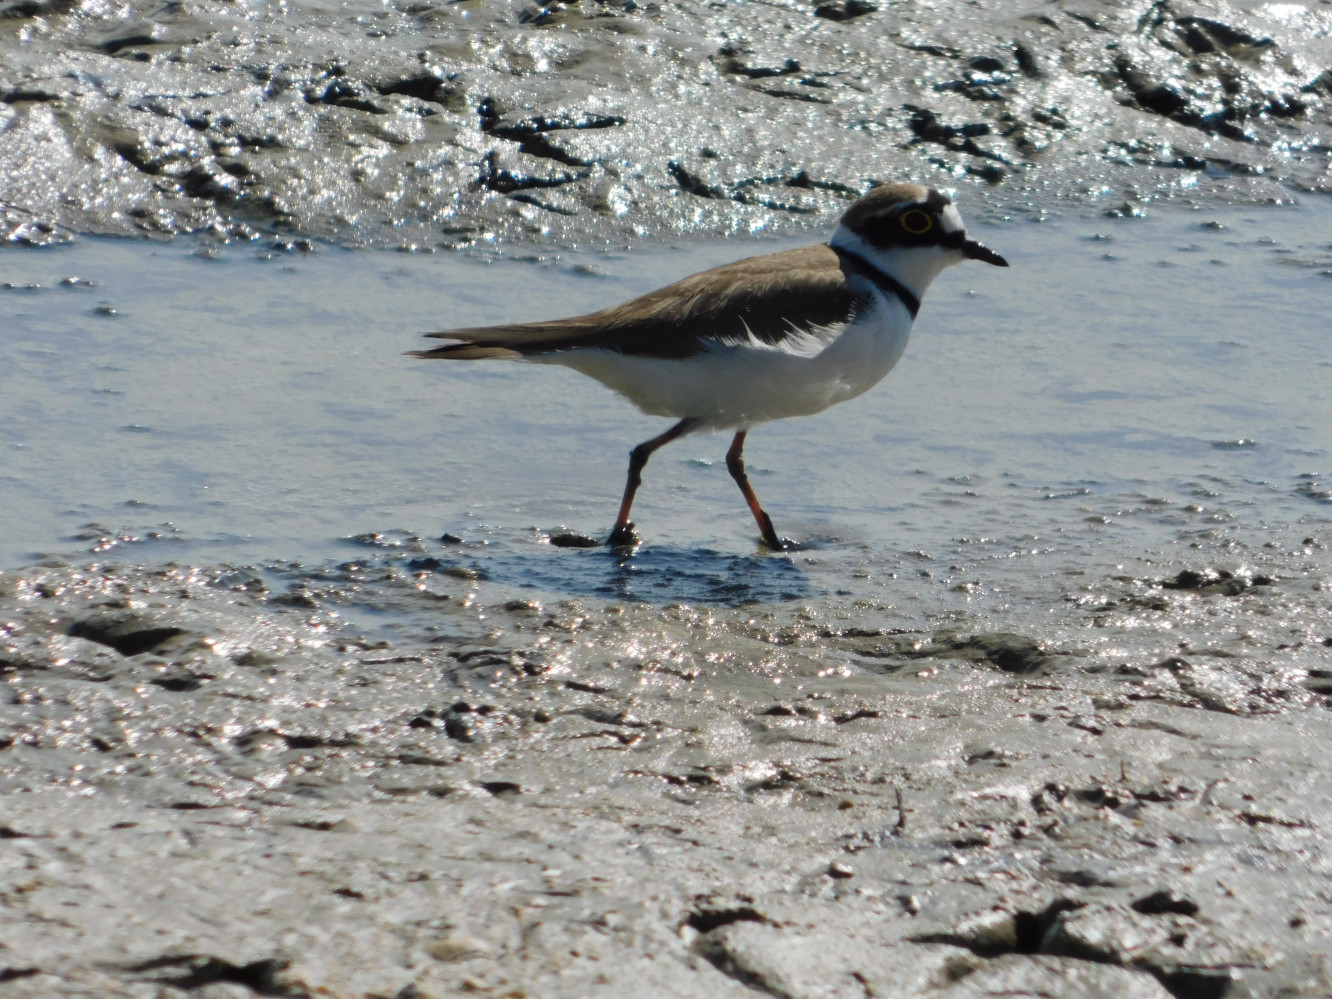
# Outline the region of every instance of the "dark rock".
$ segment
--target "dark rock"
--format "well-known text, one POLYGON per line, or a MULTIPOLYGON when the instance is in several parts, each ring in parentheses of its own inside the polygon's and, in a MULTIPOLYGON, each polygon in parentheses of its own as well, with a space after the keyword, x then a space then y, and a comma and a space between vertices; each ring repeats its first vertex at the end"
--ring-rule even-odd
POLYGON ((196 164, 181 179, 182 188, 192 196, 204 198, 225 203, 234 203, 240 200, 244 192, 240 180, 234 175, 218 164, 209 162, 196 164))
POLYGON ((375 90, 363 82, 342 78, 335 78, 322 89, 316 88, 306 93, 306 100, 310 103, 320 103, 344 107, 376 114, 385 114, 389 112, 375 99, 379 96, 375 90))
POLYGON ((730 195, 717 186, 709 184, 677 161, 672 160, 667 165, 667 170, 676 181, 680 189, 686 193, 704 198, 718 200, 730 200, 730 195))
POLYGON ((478 108, 482 130, 488 134, 513 141, 518 141, 553 131, 597 129, 609 128, 625 124, 626 120, 623 116, 586 113, 542 114, 517 117, 501 114, 493 102, 486 100, 478 108))
POLYGON ((315 597, 305 591, 304 584, 294 584, 288 592, 276 595, 271 598, 270 602, 277 605, 309 609, 317 609, 319 604, 315 597))
POLYGON ((519 191, 559 187, 573 182, 581 178, 583 174, 560 173, 541 176, 518 173, 501 163, 496 153, 492 151, 485 156, 482 165, 482 170, 476 181, 479 186, 497 193, 508 194, 519 191))
POLYGON ((1148 915, 1175 914, 1194 918, 1201 908, 1194 902, 1188 899, 1179 897, 1168 891, 1160 890, 1131 903, 1131 908, 1140 913, 1148 915))
POLYGON ((1216 20, 1193 16, 1182 16, 1175 20, 1176 34, 1194 55, 1221 52, 1243 58, 1250 58, 1276 45, 1271 38, 1259 37, 1216 20))
POLYGON ((864 0, 843 0, 843 2, 831 2, 819 3, 816 7, 814 12, 816 17, 839 22, 851 20, 878 11, 878 5, 864 0))
POLYGON ((803 71, 800 61, 788 57, 779 65, 755 65, 746 61, 744 57, 753 55, 751 50, 729 43, 719 50, 719 67, 722 72, 744 76, 751 80, 797 74, 803 71))
POLYGON ((741 921, 764 923, 771 921, 750 906, 740 906, 733 908, 701 908, 691 912, 684 923, 701 933, 709 933, 716 929, 741 921))
POLYGON ((1263 576, 1245 577, 1224 569, 1208 569, 1200 570, 1182 569, 1175 577, 1161 581, 1160 585, 1165 589, 1186 590, 1196 591, 1206 596, 1216 595, 1231 596, 1238 596, 1254 585, 1271 585, 1273 581, 1271 577, 1263 576))
POLYGON ((1133 800, 1131 792, 1126 791, 1117 791, 1104 785, 1098 785, 1073 791, 1073 795, 1077 800, 1098 808, 1106 808, 1115 809, 1133 800))
POLYGON ((458 701, 437 716, 442 722, 445 733, 449 738, 466 743, 476 743, 484 740, 487 723, 493 721, 491 716, 496 714, 494 706, 488 705, 474 706, 466 701, 458 701))
POLYGON ((1050 659, 1041 644, 1025 636, 1011 633, 988 633, 974 636, 959 644, 958 648, 978 650, 996 666, 1005 672, 1025 674, 1039 672, 1049 664, 1050 659))
POLYGON ((1187 966, 1172 966, 1168 967, 1148 967, 1170 994, 1178 999, 1222 999, 1229 993, 1231 984, 1236 980, 1234 972, 1228 968, 1193 967, 1187 966))
POLYGON ((968 67, 978 72, 990 74, 1006 72, 1006 65, 1000 60, 991 56, 977 56, 967 62, 968 67))
POLYGON ((66 14, 80 5, 79 0, 11 0, 11 2, 0 4, 0 19, 13 18, 28 18, 66 14))
POLYGON ((150 24, 138 25, 117 32, 99 42, 96 47, 109 54, 115 54, 126 48, 134 46, 154 45, 162 41, 162 30, 159 25, 150 24))
POLYGON ((134 612, 96 613, 76 621, 69 626, 67 633, 72 637, 80 637, 112 648, 127 657, 141 654, 156 648, 172 638, 186 633, 185 629, 160 624, 140 616, 134 612))
POLYGON ((1169 580, 1162 581, 1161 586, 1170 589, 1198 589, 1219 577, 1210 570, 1203 572, 1187 569, 1180 571, 1176 576, 1169 580))
POLYGON ((437 103, 446 103, 448 96, 446 82, 431 74, 422 74, 414 76, 406 77, 381 85, 377 89, 382 96, 396 94, 413 97, 419 100, 437 103))
POLYGON ((978 122, 962 124, 945 124, 932 109, 918 108, 908 108, 913 112, 908 125, 919 140, 947 145, 962 139, 985 135, 991 133, 991 125, 985 122, 978 122))
POLYGON ((187 692, 199 689, 204 684, 204 678, 187 673, 174 673, 153 678, 150 682, 163 689, 174 692, 187 692))
POLYGON ((601 547, 603 543, 586 535, 569 532, 560 532, 550 536, 549 543, 553 546, 561 548, 587 549, 601 547))

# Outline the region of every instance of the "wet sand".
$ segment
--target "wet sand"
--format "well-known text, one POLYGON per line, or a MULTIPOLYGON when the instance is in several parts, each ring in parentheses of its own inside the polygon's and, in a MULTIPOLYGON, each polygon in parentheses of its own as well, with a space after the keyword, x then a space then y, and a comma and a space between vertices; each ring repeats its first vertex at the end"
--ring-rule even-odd
POLYGON ((503 996, 1324 996, 1332 992, 1326 764, 1332 672, 1332 416, 1326 391, 1327 202, 1325 6, 1063 5, 1024 19, 980 6, 964 21, 922 5, 653 5, 173 6, 114 15, 89 7, 24 0, 0 5, 0 210, 12 244, 1 249, 0 535, 0 997, 503 996), (501 364, 449 367, 402 358, 420 329, 585 312, 715 263, 813 238, 870 179, 907 177, 956 187, 964 216, 1014 267, 953 269, 931 288, 904 360, 883 386, 822 416, 757 429, 747 450, 755 485, 795 552, 765 554, 721 461, 723 437, 691 437, 654 457, 636 512, 644 545, 628 556, 552 545, 561 532, 603 535, 618 497, 627 449, 662 426, 564 370, 501 364), (87 232, 200 234, 166 244, 88 238, 87 232))

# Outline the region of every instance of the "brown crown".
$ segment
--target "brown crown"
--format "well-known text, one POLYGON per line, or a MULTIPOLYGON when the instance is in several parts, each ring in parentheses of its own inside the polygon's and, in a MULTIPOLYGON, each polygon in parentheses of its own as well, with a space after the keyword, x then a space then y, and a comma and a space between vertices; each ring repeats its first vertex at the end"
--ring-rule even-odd
POLYGON ((872 189, 852 205, 841 218, 841 224, 853 230, 861 230, 869 219, 886 213, 906 204, 919 204, 938 209, 950 203, 947 198, 934 189, 915 184, 885 184, 872 189))

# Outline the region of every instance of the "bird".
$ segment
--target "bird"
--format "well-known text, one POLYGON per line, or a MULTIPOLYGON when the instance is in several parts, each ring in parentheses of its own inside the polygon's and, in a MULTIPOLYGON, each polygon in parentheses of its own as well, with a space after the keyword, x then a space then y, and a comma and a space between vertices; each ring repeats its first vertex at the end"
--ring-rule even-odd
POLYGON ((872 187, 844 211, 830 241, 743 259, 703 271, 624 303, 586 315, 549 321, 444 330, 423 335, 448 341, 444 346, 406 352, 417 358, 453 360, 504 358, 564 365, 598 380, 648 414, 677 420, 668 430, 632 448, 624 493, 607 544, 618 549, 640 543, 629 515, 648 459, 663 446, 693 432, 734 430, 725 461, 757 524, 764 544, 776 552, 787 549, 749 482, 742 454, 752 427, 773 420, 817 413, 865 392, 888 374, 902 356, 925 290, 946 267, 967 259, 1008 267, 1003 256, 969 236, 957 209, 948 196, 921 184, 891 183, 872 187))

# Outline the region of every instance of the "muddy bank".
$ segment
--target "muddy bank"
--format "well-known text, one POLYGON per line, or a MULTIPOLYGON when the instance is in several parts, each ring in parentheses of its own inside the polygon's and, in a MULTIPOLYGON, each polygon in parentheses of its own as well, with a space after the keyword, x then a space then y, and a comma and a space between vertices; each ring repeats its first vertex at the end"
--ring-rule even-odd
POLYGON ((1291 190, 1327 190, 1332 73, 1332 9, 1326 5, 1129 2, 1049 5, 1019 12, 1004 4, 830 3, 723 4, 454 2, 273 5, 206 2, 119 5, 11 0, 0 5, 0 216, 12 240, 43 243, 70 231, 165 234, 206 229, 228 240, 270 231, 370 245, 452 246, 497 240, 592 244, 687 233, 700 236, 797 226, 836 210, 876 181, 910 179, 946 186, 975 186, 1000 211, 1038 211, 1064 200, 1103 199, 1109 207, 1198 188, 1225 200, 1286 198, 1291 190))
MULTIPOLYGON (((324 573, 98 565, 38 567, 0 575, 0 664, 10 705, 4 710, 0 882, 8 913, 0 945, 0 995, 299 996, 596 995, 977 996, 1012 987, 1064 996, 1322 996, 1332 985, 1325 830, 1332 812, 1320 747, 1331 735, 1326 544, 1273 531, 1259 547, 1227 545, 1248 567, 1136 559, 1108 577, 1067 570, 1031 577, 1047 613, 1039 624, 959 592, 947 577, 903 584, 901 605, 823 596, 801 604, 669 605, 570 598, 488 583, 460 561, 421 557, 435 546, 410 538, 324 573), (935 591, 949 609, 916 610, 906 592, 935 591)), ((954 569, 991 588, 983 560, 954 569)), ((749 567, 751 578, 790 571, 775 559, 749 567)))

